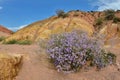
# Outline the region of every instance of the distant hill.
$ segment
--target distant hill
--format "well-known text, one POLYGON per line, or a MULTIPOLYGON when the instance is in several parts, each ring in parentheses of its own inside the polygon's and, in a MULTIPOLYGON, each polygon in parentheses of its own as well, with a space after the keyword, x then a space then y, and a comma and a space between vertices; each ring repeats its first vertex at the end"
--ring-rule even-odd
POLYGON ((0 36, 6 37, 11 35, 13 32, 10 30, 1 25, 0 26, 0 36))
POLYGON ((111 13, 108 9, 108 11, 98 12, 97 11, 85 12, 77 10, 73 10, 75 11, 70 11, 66 13, 61 14, 63 15, 53 16, 47 19, 40 21, 35 22, 19 30, 8 38, 7 37, 6 41, 14 40, 12 39, 17 40, 26 40, 37 41, 41 38, 43 39, 47 38, 52 34, 54 34, 68 31, 77 30, 75 29, 79 30, 83 30, 89 33, 90 34, 94 33, 95 32, 102 34, 102 33, 105 34, 107 40, 113 38, 117 36, 118 37, 120 37, 120 11, 111 11, 111 13), (113 16, 113 17, 109 19, 109 18, 112 14, 113 16))

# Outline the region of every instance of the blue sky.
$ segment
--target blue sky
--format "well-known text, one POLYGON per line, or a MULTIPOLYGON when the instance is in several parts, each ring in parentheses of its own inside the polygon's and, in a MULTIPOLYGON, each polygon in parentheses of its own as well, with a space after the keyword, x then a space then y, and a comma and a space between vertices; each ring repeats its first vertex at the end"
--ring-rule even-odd
POLYGON ((0 24, 10 29, 14 30, 14 31, 19 29, 29 24, 39 20, 42 20, 51 16, 55 15, 55 11, 59 9, 61 9, 65 11, 73 10, 77 10, 77 9, 85 11, 96 10, 102 11, 101 10, 112 8, 110 9, 119 9, 120 7, 119 8, 120 2, 120 0, 0 0, 0 24))

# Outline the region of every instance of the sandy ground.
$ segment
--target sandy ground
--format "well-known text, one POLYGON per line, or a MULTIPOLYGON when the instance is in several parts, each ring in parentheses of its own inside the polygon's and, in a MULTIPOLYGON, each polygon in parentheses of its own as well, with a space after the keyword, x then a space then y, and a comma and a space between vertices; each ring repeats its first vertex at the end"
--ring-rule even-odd
MULTIPOLYGON (((83 70, 75 73, 69 74, 65 74, 57 72, 54 67, 49 61, 48 57, 45 53, 44 51, 40 50, 39 46, 37 45, 0 45, 0 52, 14 54, 22 54, 24 56, 23 60, 23 64, 21 69, 18 75, 15 79, 16 80, 120 80, 120 71, 118 71, 118 68, 119 66, 112 65, 105 68, 100 71, 96 71, 95 69, 91 69, 87 71, 83 70)), ((120 48, 119 46, 117 47, 108 47, 106 48, 113 52, 117 55, 117 62, 119 65, 120 59, 120 48)))

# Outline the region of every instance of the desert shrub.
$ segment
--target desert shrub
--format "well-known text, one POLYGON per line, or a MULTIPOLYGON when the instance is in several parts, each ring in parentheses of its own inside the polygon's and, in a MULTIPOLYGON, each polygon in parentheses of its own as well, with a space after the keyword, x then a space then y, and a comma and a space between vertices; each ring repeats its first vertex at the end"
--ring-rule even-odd
POLYGON ((103 18, 99 18, 95 20, 94 25, 95 28, 98 32, 102 26, 103 22, 103 18))
POLYGON ((120 10, 117 10, 117 12, 120 12, 120 10))
POLYGON ((103 19, 102 18, 98 18, 97 20, 96 18, 95 25, 102 25, 103 21, 103 19))
POLYGON ((0 38, 0 42, 6 39, 4 38, 6 37, 1 36, 0 38))
POLYGON ((78 12, 80 12, 80 10, 75 10, 78 12))
POLYGON ((73 32, 57 34, 51 36, 50 40, 48 41, 47 48, 47 52, 50 57, 51 61, 53 61, 53 62, 55 66, 58 71, 67 72, 73 72, 77 71, 81 68, 87 65, 88 67, 92 65, 93 66, 95 66, 100 69, 110 64, 112 64, 115 58, 114 59, 114 54, 111 53, 110 56, 103 48, 102 50, 103 44, 102 40, 97 39, 99 38, 93 37, 89 37, 87 34, 87 33, 79 31, 73 31, 73 32), (89 61, 89 65, 88 63, 89 61))
POLYGON ((105 10, 105 19, 108 20, 113 20, 115 16, 115 11, 111 9, 107 9, 109 10, 105 10))
POLYGON ((16 44, 17 42, 17 40, 13 39, 11 40, 3 43, 6 44, 16 44))
POLYGON ((58 17, 60 17, 64 18, 68 17, 68 14, 66 13, 62 10, 57 10, 56 13, 58 17))
POLYGON ((25 45, 29 45, 33 43, 29 40, 19 40, 21 41, 17 40, 14 39, 6 42, 3 42, 3 44, 14 44, 25 45))
POLYGON ((120 18, 116 17, 113 19, 113 23, 117 23, 120 22, 120 18))
POLYGON ((92 13, 96 11, 90 11, 92 13))
POLYGON ((103 68, 104 67, 105 67, 110 64, 114 64, 116 61, 116 57, 113 53, 109 52, 106 52, 104 49, 103 51, 102 49, 101 54, 100 56, 96 58, 97 64, 96 62, 96 67, 99 69, 103 68))
POLYGON ((20 40, 22 41, 18 41, 17 44, 24 45, 29 45, 33 43, 29 40, 20 40))

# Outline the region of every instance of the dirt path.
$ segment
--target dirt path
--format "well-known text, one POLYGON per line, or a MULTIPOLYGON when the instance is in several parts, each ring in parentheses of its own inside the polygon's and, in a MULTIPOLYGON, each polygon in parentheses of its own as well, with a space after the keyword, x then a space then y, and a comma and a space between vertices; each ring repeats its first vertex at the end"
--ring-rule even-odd
POLYGON ((33 53, 37 53, 35 52, 39 50, 39 46, 37 45, 1 45, 0 43, 0 52, 6 53, 17 54, 24 54, 33 53))
MULTIPOLYGON (((71 74, 67 74, 59 73, 55 70, 54 66, 50 63, 48 57, 44 52, 39 50, 39 46, 37 45, 0 45, 0 51, 5 53, 16 54, 22 54, 24 55, 22 68, 21 69, 18 75, 15 79, 16 80, 120 80, 120 76, 119 78, 120 73, 117 69, 116 66, 110 66, 101 70, 102 71, 96 71, 93 69, 86 71, 82 71, 75 73, 71 74)), ((120 47, 115 47, 117 48, 113 47, 112 49, 109 49, 109 46, 108 49, 111 50, 111 51, 116 53, 117 57, 117 62, 119 62, 120 60, 120 47)))

